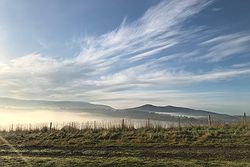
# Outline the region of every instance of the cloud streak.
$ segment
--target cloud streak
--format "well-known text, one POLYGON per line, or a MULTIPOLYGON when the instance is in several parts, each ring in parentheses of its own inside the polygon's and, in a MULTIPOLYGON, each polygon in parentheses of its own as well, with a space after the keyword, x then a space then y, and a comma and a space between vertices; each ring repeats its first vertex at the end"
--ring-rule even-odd
POLYGON ((210 39, 202 43, 202 45, 209 45, 208 53, 200 58, 204 59, 208 59, 211 62, 217 62, 222 60, 228 57, 238 55, 238 54, 249 53, 250 49, 249 47, 250 39, 250 34, 241 32, 236 33, 224 35, 223 35, 210 39))
MULTIPOLYGON (((106 101, 113 105, 121 103, 128 104, 133 100, 137 104, 152 100, 152 98, 140 100, 141 97, 154 97, 155 101, 176 96, 173 92, 183 87, 201 83, 218 82, 249 75, 250 69, 244 66, 237 68, 230 67, 217 69, 213 68, 206 70, 190 70, 187 66, 192 66, 191 59, 201 63, 216 63, 221 61, 236 54, 249 52, 248 45, 250 41, 250 35, 245 32, 241 32, 218 36, 212 34, 208 37, 197 40, 197 36, 201 36, 207 32, 202 26, 188 28, 184 25, 194 16, 210 5, 213 1, 197 0, 190 0, 188 1, 163 1, 157 5, 147 10, 142 17, 132 22, 127 22, 125 18, 122 23, 114 30, 99 36, 86 37, 81 40, 81 50, 80 54, 74 57, 66 59, 57 59, 37 53, 34 53, 10 60, 10 62, 0 63, 0 95, 13 97, 33 99, 79 100, 99 102, 106 101), (167 97, 164 93, 172 92, 167 97), (191 42, 194 46, 193 47, 189 46, 191 42), (115 104, 110 102, 115 100, 115 104)), ((175 102, 172 100, 168 101, 175 104, 180 98, 175 98, 175 102)), ((181 100, 184 105, 189 103, 185 103, 181 100)), ((177 96, 181 96, 180 92, 177 96)))
MULTIPOLYGON (((188 19, 200 11, 208 5, 210 1, 202 1, 193 0, 189 1, 163 1, 159 4, 151 8, 139 19, 131 23, 126 23, 125 19, 118 28, 110 32, 98 37, 87 37, 81 41, 83 41, 83 46, 81 54, 76 59, 84 65, 92 65, 107 70, 113 65, 118 63, 121 66, 126 66, 127 61, 132 62, 146 59, 164 50, 178 44, 184 40, 188 40, 186 36, 186 30, 182 29, 183 23, 188 19)), ((188 36, 193 32, 189 29, 188 36)))

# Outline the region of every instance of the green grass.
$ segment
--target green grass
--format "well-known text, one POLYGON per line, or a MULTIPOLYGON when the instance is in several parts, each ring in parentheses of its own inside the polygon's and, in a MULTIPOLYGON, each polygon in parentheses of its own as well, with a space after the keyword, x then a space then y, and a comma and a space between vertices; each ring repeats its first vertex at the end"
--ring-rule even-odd
MULTIPOLYGON (((249 141, 250 132, 249 127, 239 126, 221 126, 219 127, 214 127, 210 128, 206 127, 188 127, 180 129, 176 128, 170 128, 166 129, 162 128, 138 128, 140 129, 128 128, 94 129, 85 129, 81 130, 70 128, 72 129, 53 130, 49 131, 49 130, 44 131, 42 130, 29 130, 4 132, 0 132, 1 136, 15 146, 49 146, 72 147, 90 146, 90 147, 98 145, 102 146, 113 145, 134 145, 132 146, 141 145, 168 145, 172 146, 181 145, 188 145, 217 146, 215 145, 224 146, 250 146, 250 139, 249 141)), ((5 144, 1 140, 0 143, 5 144)))
MULTIPOLYGON (((41 157, 35 158, 31 157, 27 157, 27 158, 31 165, 35 166, 46 167, 58 166, 63 167, 71 167, 94 166, 99 166, 104 167, 115 166, 124 167, 135 166, 142 167, 140 166, 151 167, 163 167, 167 166, 171 167, 182 166, 190 167, 191 166, 195 167, 210 166, 226 166, 245 167, 249 166, 249 163, 242 161, 222 161, 210 160, 212 161, 204 160, 189 160, 167 159, 153 159, 132 157, 130 158, 107 158, 109 159, 90 157, 85 157, 63 158, 55 158, 41 157)), ((27 166, 27 164, 14 157, 0 157, 0 165, 3 164, 6 166, 15 167, 27 166)))
MULTIPOLYGON (((73 127, 69 127, 58 130, 49 130, 45 128, 38 130, 21 130, 8 132, 4 131, 0 132, 0 135, 16 148, 30 164, 30 166, 110 166, 245 166, 250 166, 250 130, 249 126, 231 125, 222 125, 210 127, 198 126, 194 127, 172 128, 165 129, 160 127, 156 128, 141 128, 137 129, 131 128, 89 129, 89 128, 80 130, 73 127)), ((27 166, 27 163, 23 160, 11 149, 7 146, 5 142, 0 141, 0 166, 27 166)))

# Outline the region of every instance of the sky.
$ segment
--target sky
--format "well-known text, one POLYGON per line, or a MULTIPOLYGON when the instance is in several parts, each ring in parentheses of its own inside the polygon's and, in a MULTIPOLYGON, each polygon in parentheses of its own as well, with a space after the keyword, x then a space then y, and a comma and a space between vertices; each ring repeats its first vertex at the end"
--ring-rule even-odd
POLYGON ((27 99, 54 100, 76 100, 109 105, 115 108, 123 108, 137 106, 149 103, 156 105, 175 105, 232 114, 250 113, 250 9, 250 2, 243 0, 128 0, 76 0, 72 1, 66 0, 40 0, 35 1, 25 0, 16 1, 12 0, 0 0, 0 97, 27 99))

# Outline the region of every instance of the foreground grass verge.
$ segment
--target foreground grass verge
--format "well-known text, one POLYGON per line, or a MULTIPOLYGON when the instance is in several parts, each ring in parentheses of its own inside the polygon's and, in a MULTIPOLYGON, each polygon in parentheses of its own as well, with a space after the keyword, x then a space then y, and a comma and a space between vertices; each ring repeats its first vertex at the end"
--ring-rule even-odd
MULTIPOLYGON (((192 166, 196 167, 209 166, 226 166, 245 167, 249 166, 249 162, 242 161, 235 161, 213 160, 206 160, 204 161, 191 159, 187 160, 173 159, 167 159, 169 158, 161 159, 139 158, 138 157, 122 158, 118 158, 114 157, 106 159, 107 158, 85 157, 68 157, 60 158, 40 157, 24 157, 30 162, 30 166, 50 167, 55 166, 68 167, 97 166, 105 167, 114 166, 119 166, 123 167, 130 166, 135 166, 142 167, 140 166, 151 167, 161 167, 168 166, 172 167, 181 166, 192 166)), ((27 166, 27 164, 15 157, 9 157, 3 156, 5 157, 0 157, 0 165, 12 167, 18 167, 27 166)))
MULTIPOLYGON (((20 154, 26 159, 31 166, 250 166, 250 131, 249 126, 228 126, 206 127, 199 127, 171 128, 166 129, 162 128, 141 128, 137 129, 131 128, 90 129, 79 130, 73 127, 66 127, 61 130, 53 130, 49 131, 48 129, 23 131, 0 132, 1 136, 17 149, 20 154)), ((20 158, 15 151, 8 146, 6 142, 0 141, 0 166, 27 166, 27 162, 20 158)))

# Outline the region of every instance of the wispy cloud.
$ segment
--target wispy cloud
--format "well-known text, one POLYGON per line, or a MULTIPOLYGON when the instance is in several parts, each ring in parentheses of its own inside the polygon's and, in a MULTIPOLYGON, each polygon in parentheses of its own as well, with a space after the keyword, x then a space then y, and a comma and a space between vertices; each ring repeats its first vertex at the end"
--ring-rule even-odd
MULTIPOLYGON (((80 100, 100 102, 107 101, 128 104, 132 101, 140 101, 140 97, 153 97, 154 101, 160 101, 166 97, 165 93, 172 92, 167 99, 170 99, 170 95, 177 96, 172 90, 176 91, 178 88, 196 83, 220 81, 248 75, 250 74, 250 68, 233 68, 229 67, 218 70, 212 68, 204 71, 192 70, 185 68, 192 59, 202 63, 211 62, 218 62, 230 56, 240 53, 248 53, 250 37, 247 33, 235 33, 214 37, 214 34, 198 40, 195 38, 202 35, 204 28, 200 26, 189 28, 185 26, 187 22, 209 5, 213 1, 197 0, 184 1, 164 1, 146 11, 142 17, 132 22, 127 22, 125 18, 122 23, 114 30, 99 36, 86 37, 81 40, 81 53, 74 57, 61 60, 42 55, 38 53, 34 53, 17 58, 4 63, 0 63, 0 95, 24 98, 80 100), (191 47, 190 44, 196 45, 191 47)), ((181 100, 184 104, 192 104, 185 102, 181 100)), ((152 99, 144 99, 143 102, 152 99)), ((181 97, 181 92, 177 94, 181 97)), ((176 98, 176 101, 181 98, 176 98)))
POLYGON ((243 62, 245 63, 233 64, 232 67, 235 68, 241 68, 250 67, 250 62, 243 62))
POLYGON ((212 11, 217 12, 222 10, 223 9, 218 7, 216 8, 212 8, 212 11))
POLYGON ((250 40, 250 35, 249 33, 239 32, 237 33, 223 35, 210 39, 202 43, 202 45, 207 45, 209 46, 208 53, 201 57, 202 59, 206 59, 212 62, 217 62, 222 60, 228 57, 233 56, 238 56, 238 54, 248 53, 250 50, 249 46, 250 40))
MULTIPOLYGON (((98 37, 88 37, 83 40, 83 48, 81 54, 77 58, 78 61, 85 65, 93 65, 106 70, 110 68, 113 64, 117 63, 125 67, 127 62, 143 60, 158 53, 187 39, 185 34, 186 30, 182 27, 185 21, 200 11, 208 5, 210 1, 202 1, 192 0, 190 1, 163 1, 159 4, 151 8, 139 19, 131 23, 127 23, 125 19, 120 26, 115 30, 98 37)), ((189 29, 189 36, 193 32, 189 29)))

